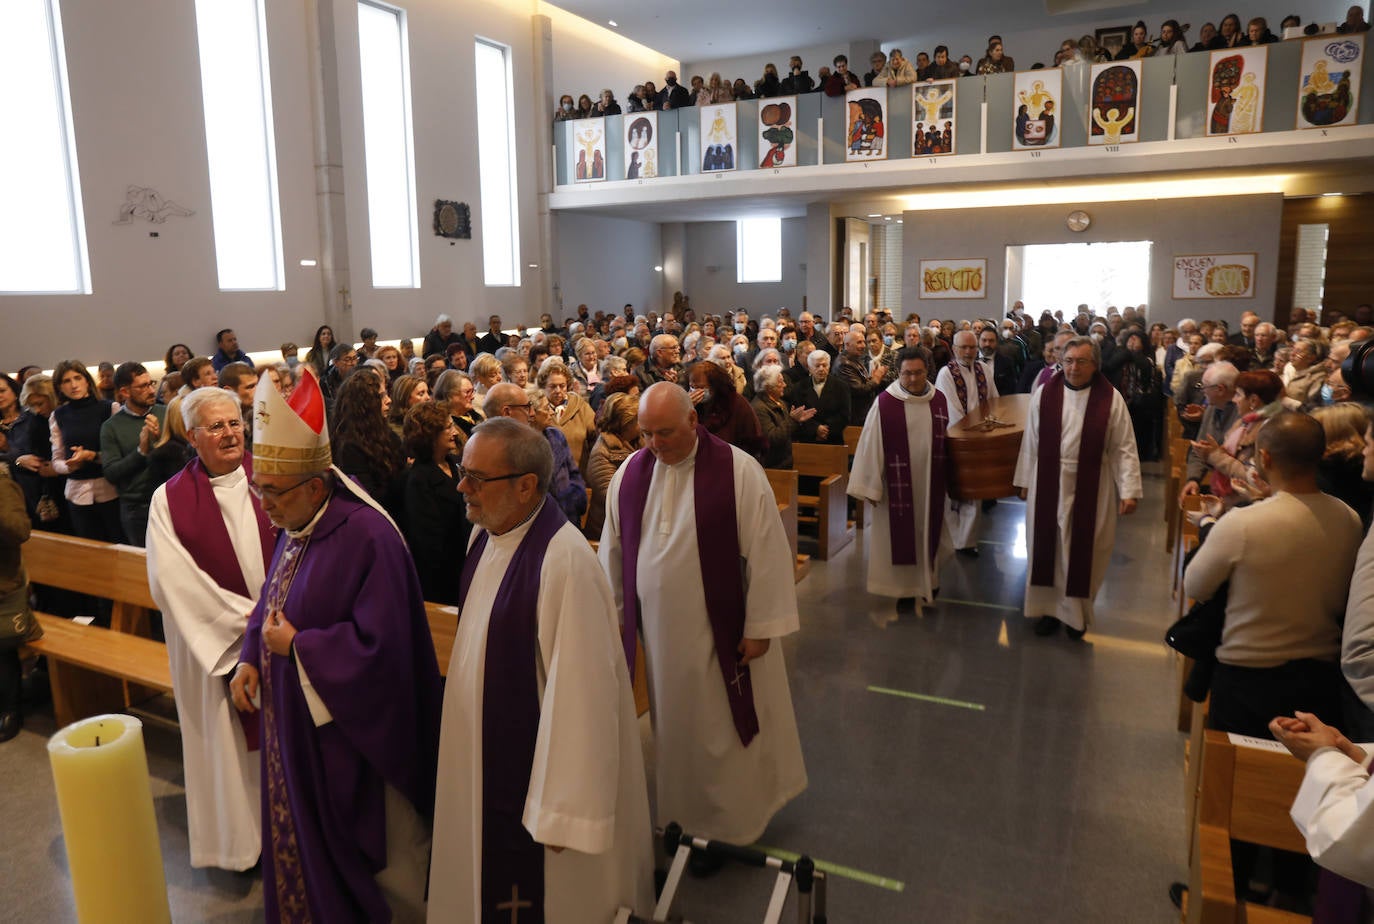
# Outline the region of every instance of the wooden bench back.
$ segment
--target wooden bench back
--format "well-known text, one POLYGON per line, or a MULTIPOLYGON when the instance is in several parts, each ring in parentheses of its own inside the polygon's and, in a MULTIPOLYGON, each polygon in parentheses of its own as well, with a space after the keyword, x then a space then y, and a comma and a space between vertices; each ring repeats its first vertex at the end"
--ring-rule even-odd
POLYGON ((847 447, 841 444, 817 444, 798 442, 793 444, 793 466, 800 475, 822 477, 839 474, 847 474, 849 453, 847 447))
POLYGON ((1232 744, 1226 733, 1208 730, 1205 734, 1202 774, 1202 797, 1199 809, 1199 823, 1223 828, 1235 839, 1301 853, 1307 852, 1304 840, 1288 813, 1303 779, 1305 765, 1290 754, 1232 744))
POLYGON ((785 470, 765 469, 765 473, 774 494, 776 503, 780 506, 787 505, 795 509, 797 505, 799 474, 797 470, 785 470))
POLYGON ((847 426, 844 431, 844 441, 847 451, 848 456, 852 459, 856 453, 859 441, 863 430, 862 426, 847 426))
POLYGON ((144 549, 125 545, 114 545, 48 532, 36 530, 22 547, 24 565, 31 582, 62 588, 148 609, 157 609, 148 587, 146 553, 144 549))

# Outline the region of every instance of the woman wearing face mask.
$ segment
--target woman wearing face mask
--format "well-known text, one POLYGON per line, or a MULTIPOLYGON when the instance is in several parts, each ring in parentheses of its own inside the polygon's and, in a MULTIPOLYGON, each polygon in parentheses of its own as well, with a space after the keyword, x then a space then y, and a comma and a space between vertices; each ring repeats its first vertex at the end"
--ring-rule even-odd
POLYGON ((689 395, 697 414, 699 423, 714 435, 761 460, 766 449, 762 437, 758 420, 749 404, 736 389, 731 375, 713 359, 693 365, 689 374, 690 391, 689 395))
POLYGON ((554 114, 554 122, 571 120, 576 118, 573 99, 571 95, 565 94, 560 97, 559 104, 554 114))

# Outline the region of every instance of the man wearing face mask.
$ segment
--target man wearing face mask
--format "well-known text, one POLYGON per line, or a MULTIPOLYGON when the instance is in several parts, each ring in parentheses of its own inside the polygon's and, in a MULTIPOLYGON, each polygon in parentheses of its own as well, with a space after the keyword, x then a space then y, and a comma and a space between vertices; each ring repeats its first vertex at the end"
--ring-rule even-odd
POLYGON ((690 107, 690 96, 686 88, 679 84, 676 72, 669 70, 665 76, 665 87, 657 93, 657 108, 661 110, 667 110, 690 107))

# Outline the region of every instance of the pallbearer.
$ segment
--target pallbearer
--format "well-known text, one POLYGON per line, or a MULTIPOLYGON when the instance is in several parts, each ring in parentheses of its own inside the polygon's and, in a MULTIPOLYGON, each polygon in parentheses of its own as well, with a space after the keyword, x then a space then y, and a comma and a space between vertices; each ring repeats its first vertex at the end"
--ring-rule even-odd
MULTIPOLYGON (((977 336, 971 330, 957 332, 954 337, 954 359, 938 373, 935 385, 945 396, 949 412, 949 425, 957 424, 967 415, 976 411, 986 413, 991 400, 999 396, 991 365, 980 359, 977 344, 977 336)), ((981 502, 952 499, 948 503, 947 512, 953 545, 959 553, 971 556, 978 555, 977 538, 981 502)))
MULTIPOLYGON (((761 466, 750 456, 699 427, 686 392, 676 385, 658 382, 641 395, 639 421, 647 447, 629 457, 612 479, 599 555, 621 609, 626 659, 633 661, 635 632, 642 628, 654 730, 658 822, 678 821, 692 835, 744 844, 757 840, 776 811, 804 789, 807 781, 781 647, 773 642, 799 628, 792 558, 773 495, 761 466)), ((709 872, 709 862, 694 858, 696 872, 709 872)))
POLYGON ((561 924, 606 924, 622 905, 647 915, 653 907, 653 860, 645 774, 628 669, 619 645, 611 590, 586 540, 547 494, 554 463, 548 440, 522 422, 499 416, 477 426, 465 446, 460 484, 475 531, 460 583, 460 616, 445 692, 428 915, 435 922, 557 922, 561 924))
POLYGON ((1100 372, 1100 350, 1091 338, 1075 337, 1065 343, 1061 371, 1033 395, 1014 482, 1028 501, 1026 515, 1029 565, 1023 615, 1039 619, 1034 632, 1050 636, 1064 623, 1071 638, 1081 639, 1091 621, 1093 600, 1103 580, 1113 546, 1117 516, 1133 513, 1142 494, 1139 464, 1131 421, 1123 399, 1100 372))
POLYGON ((870 540, 867 586, 870 593, 899 598, 899 605, 913 609, 930 602, 939 587, 939 567, 953 552, 945 515, 948 462, 945 436, 949 415, 946 398, 928 379, 931 356, 925 347, 905 347, 895 355, 899 378, 880 394, 867 415, 850 474, 848 494, 875 505, 870 540))

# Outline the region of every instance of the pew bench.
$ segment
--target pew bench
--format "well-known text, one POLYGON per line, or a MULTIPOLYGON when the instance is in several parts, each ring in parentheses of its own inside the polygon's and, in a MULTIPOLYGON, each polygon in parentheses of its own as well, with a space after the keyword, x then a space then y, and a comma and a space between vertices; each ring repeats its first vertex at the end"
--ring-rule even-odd
POLYGON ((1287 753, 1233 744, 1225 733, 1209 730, 1205 732, 1201 771, 1201 786, 1190 868, 1189 887, 1182 920, 1186 924, 1215 924, 1248 921, 1254 924, 1310 922, 1312 918, 1238 900, 1234 890, 1230 842, 1232 838, 1278 849, 1306 853, 1305 841, 1288 814, 1304 775, 1304 764, 1287 753))
POLYGON ((125 632, 84 625, 60 617, 38 613, 37 618, 44 632, 44 637, 24 646, 29 653, 46 656, 55 718, 60 727, 84 717, 125 709, 138 703, 141 689, 150 691, 151 695, 172 693, 172 681, 165 643, 125 632))
POLYGON ((798 552, 798 492, 799 476, 797 470, 787 470, 765 469, 765 473, 772 488, 794 563, 794 582, 798 583, 806 577, 809 572, 810 556, 798 552))
POLYGON ((848 518, 848 449, 842 444, 815 444, 798 442, 793 444, 793 462, 798 475, 820 479, 817 495, 798 495, 798 524, 816 527, 817 551, 816 558, 827 561, 855 539, 855 523, 848 518))

